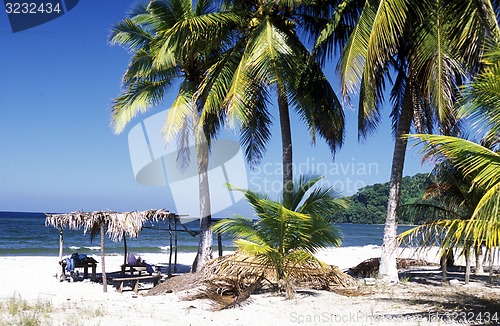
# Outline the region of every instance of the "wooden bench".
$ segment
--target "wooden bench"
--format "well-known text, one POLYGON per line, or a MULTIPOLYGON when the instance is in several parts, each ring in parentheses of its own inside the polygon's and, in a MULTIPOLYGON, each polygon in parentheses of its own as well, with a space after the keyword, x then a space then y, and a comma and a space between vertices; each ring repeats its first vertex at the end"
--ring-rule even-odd
POLYGON ((123 289, 123 283, 126 282, 131 282, 132 284, 132 290, 136 293, 138 293, 139 288, 138 286, 141 281, 149 282, 153 282, 154 286, 158 284, 161 277, 161 275, 159 274, 153 274, 155 275, 133 276, 114 278, 113 281, 114 285, 117 289, 118 292, 122 293, 123 289))

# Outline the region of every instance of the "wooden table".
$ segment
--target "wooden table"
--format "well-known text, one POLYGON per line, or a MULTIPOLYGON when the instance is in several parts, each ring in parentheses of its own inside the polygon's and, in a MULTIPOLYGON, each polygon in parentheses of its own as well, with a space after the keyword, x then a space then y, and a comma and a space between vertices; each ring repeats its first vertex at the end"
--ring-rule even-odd
POLYGON ((134 274, 134 272, 137 272, 139 276, 148 269, 144 266, 135 266, 127 264, 123 264, 122 266, 121 264, 121 276, 124 277, 127 270, 127 268, 129 273, 132 277, 134 274))
MULTIPOLYGON (((82 268, 84 269, 84 273, 83 278, 86 279, 88 278, 88 272, 89 266, 92 270, 91 271, 91 280, 95 281, 96 279, 96 270, 97 262, 94 258, 88 257, 86 259, 78 261, 75 264, 75 269, 78 268, 82 268)), ((66 274, 66 261, 65 259, 60 261, 60 263, 62 270, 63 281, 66 281, 65 272, 66 274)), ((73 282, 75 277, 74 272, 70 272, 70 281, 73 282)))

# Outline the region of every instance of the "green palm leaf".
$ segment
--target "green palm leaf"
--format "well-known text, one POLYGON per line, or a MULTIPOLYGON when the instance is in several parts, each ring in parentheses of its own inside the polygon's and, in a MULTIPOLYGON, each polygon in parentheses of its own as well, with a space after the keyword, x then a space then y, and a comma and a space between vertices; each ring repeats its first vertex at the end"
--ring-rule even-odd
POLYGON ((234 242, 240 251, 248 255, 257 257, 260 264, 274 269, 278 278, 286 280, 293 275, 294 268, 310 261, 318 261, 313 255, 318 249, 332 246, 339 246, 341 242, 341 235, 337 227, 333 226, 328 218, 320 213, 325 212, 330 212, 334 209, 326 207, 333 202, 328 199, 332 193, 330 189, 324 188, 314 189, 320 178, 301 177, 294 187, 292 199, 289 203, 282 203, 270 200, 264 195, 260 195, 248 190, 244 190, 229 186, 233 190, 242 191, 259 218, 255 221, 238 217, 231 219, 225 219, 218 222, 213 227, 215 231, 223 233, 238 239, 234 242))

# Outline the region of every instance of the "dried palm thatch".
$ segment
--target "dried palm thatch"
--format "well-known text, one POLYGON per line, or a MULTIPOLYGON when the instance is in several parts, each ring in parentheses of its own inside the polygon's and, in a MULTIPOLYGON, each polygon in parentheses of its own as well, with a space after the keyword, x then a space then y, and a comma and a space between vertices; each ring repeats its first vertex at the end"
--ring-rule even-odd
POLYGON ((120 241, 125 234, 136 239, 143 228, 143 224, 147 221, 157 222, 159 220, 169 220, 178 216, 163 209, 158 210, 136 211, 122 213, 109 211, 79 212, 74 212, 63 214, 46 214, 46 220, 45 222, 47 226, 53 226, 58 228, 83 229, 85 234, 90 233, 92 238, 99 233, 100 227, 103 223, 106 227, 108 235, 112 241, 120 241))
MULTIPOLYGON (((273 283, 278 283, 278 279, 275 269, 270 266, 263 265, 257 257, 237 253, 235 254, 216 258, 206 263, 203 270, 205 279, 218 278, 230 278, 236 275, 244 275, 248 281, 253 281, 261 277, 273 283)), ((352 277, 342 272, 338 267, 324 264, 316 260, 310 260, 305 263, 287 267, 287 278, 297 284, 307 284, 313 288, 326 289, 334 289, 339 287, 348 288, 353 288, 358 286, 357 281, 352 277)))
MULTIPOLYGON (((101 261, 102 273, 103 291, 107 293, 107 282, 104 253, 104 234, 106 232, 112 241, 118 241, 127 235, 131 237, 137 238, 143 227, 144 222, 148 220, 155 222, 161 219, 165 220, 173 218, 177 218, 177 215, 161 209, 159 210, 149 210, 141 212, 137 211, 122 213, 107 211, 83 212, 75 212, 64 214, 46 214, 46 219, 45 224, 48 226, 53 226, 60 229, 60 260, 62 256, 63 239, 62 232, 63 228, 76 229, 83 229, 85 234, 89 232, 92 240, 97 234, 101 234, 101 261)), ((125 242, 125 250, 124 261, 125 259, 127 250, 125 242)))
POLYGON ((232 278, 214 278, 205 281, 206 288, 202 292, 201 294, 212 301, 214 305, 214 311, 237 307, 249 302, 246 299, 249 299, 251 294, 260 286, 264 276, 262 275, 255 279, 252 274, 251 281, 246 280, 244 276, 232 278))

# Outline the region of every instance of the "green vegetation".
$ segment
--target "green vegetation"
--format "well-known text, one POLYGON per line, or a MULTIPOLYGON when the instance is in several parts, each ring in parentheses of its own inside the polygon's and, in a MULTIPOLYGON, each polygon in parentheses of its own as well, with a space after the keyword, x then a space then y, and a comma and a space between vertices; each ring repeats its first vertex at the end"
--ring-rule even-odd
MULTIPOLYGON (((432 133, 436 130, 447 135, 457 135, 461 131, 457 111, 457 103, 461 95, 460 87, 476 75, 481 68, 484 48, 490 35, 499 36, 497 3, 489 0, 471 1, 430 0, 418 1, 394 0, 365 1, 352 29, 345 47, 343 47, 339 65, 341 87, 344 98, 358 103, 358 134, 364 138, 379 125, 382 109, 391 105, 392 129, 395 140, 380 267, 381 279, 390 282, 398 282, 395 251, 399 206, 401 199, 402 180, 407 142, 403 135, 410 133, 412 127, 419 133, 432 133), (390 90, 390 101, 385 100, 390 90)), ((330 35, 339 28, 338 19, 345 7, 357 2, 345 0, 340 3, 317 43, 317 48, 328 50, 328 46, 333 46, 335 38, 330 35)))
MULTIPOLYGON (((484 244, 488 250, 494 250, 500 242, 500 139, 498 135, 500 120, 500 66, 499 62, 500 50, 500 36, 490 45, 483 61, 484 67, 482 72, 465 89, 465 100, 461 110, 462 115, 470 117, 474 119, 483 135, 481 144, 456 137, 429 135, 409 135, 423 145, 423 152, 424 156, 432 158, 442 165, 447 164, 458 170, 452 174, 463 174, 461 180, 452 182, 454 189, 458 189, 459 196, 454 196, 455 206, 465 209, 466 214, 460 218, 460 214, 428 223, 403 233, 400 237, 412 241, 417 240, 422 247, 434 245, 439 245, 445 252, 447 248, 464 247, 464 254, 468 258, 470 247, 481 248, 484 244)), ((490 268, 490 282, 493 272, 490 268)), ((471 264, 467 260, 467 268, 471 264)))
POLYGON ((265 195, 260 195, 248 190, 239 190, 244 192, 246 198, 260 219, 256 222, 243 218, 227 219, 219 221, 214 227, 215 231, 227 234, 237 239, 235 243, 241 253, 257 258, 260 264, 274 269, 278 280, 285 282, 281 285, 289 297, 292 293, 290 289, 293 282, 291 270, 318 261, 313 255, 317 249, 333 246, 341 246, 341 234, 338 228, 332 225, 331 221, 324 216, 331 216, 333 212, 345 207, 345 200, 333 198, 335 195, 330 188, 315 187, 320 178, 309 179, 302 177, 294 186, 288 201, 279 202, 268 199, 265 195))
MULTIPOLYGON (((389 193, 389 182, 381 184, 376 184, 368 186, 362 188, 354 195, 346 198, 350 207, 334 215, 332 219, 337 223, 351 223, 374 224, 383 224, 385 220, 387 212, 387 201, 389 193)), ((430 182, 427 174, 419 174, 412 176, 403 177, 402 194, 402 204, 407 204, 416 202, 420 200, 424 193, 426 185, 430 182)), ((398 222, 402 224, 414 224, 423 222, 426 217, 417 217, 404 214, 398 222)))
POLYGON ((13 296, 5 302, 0 302, 0 325, 42 325, 47 324, 49 314, 53 311, 53 307, 51 301, 38 299, 35 303, 31 303, 24 299, 13 296))

